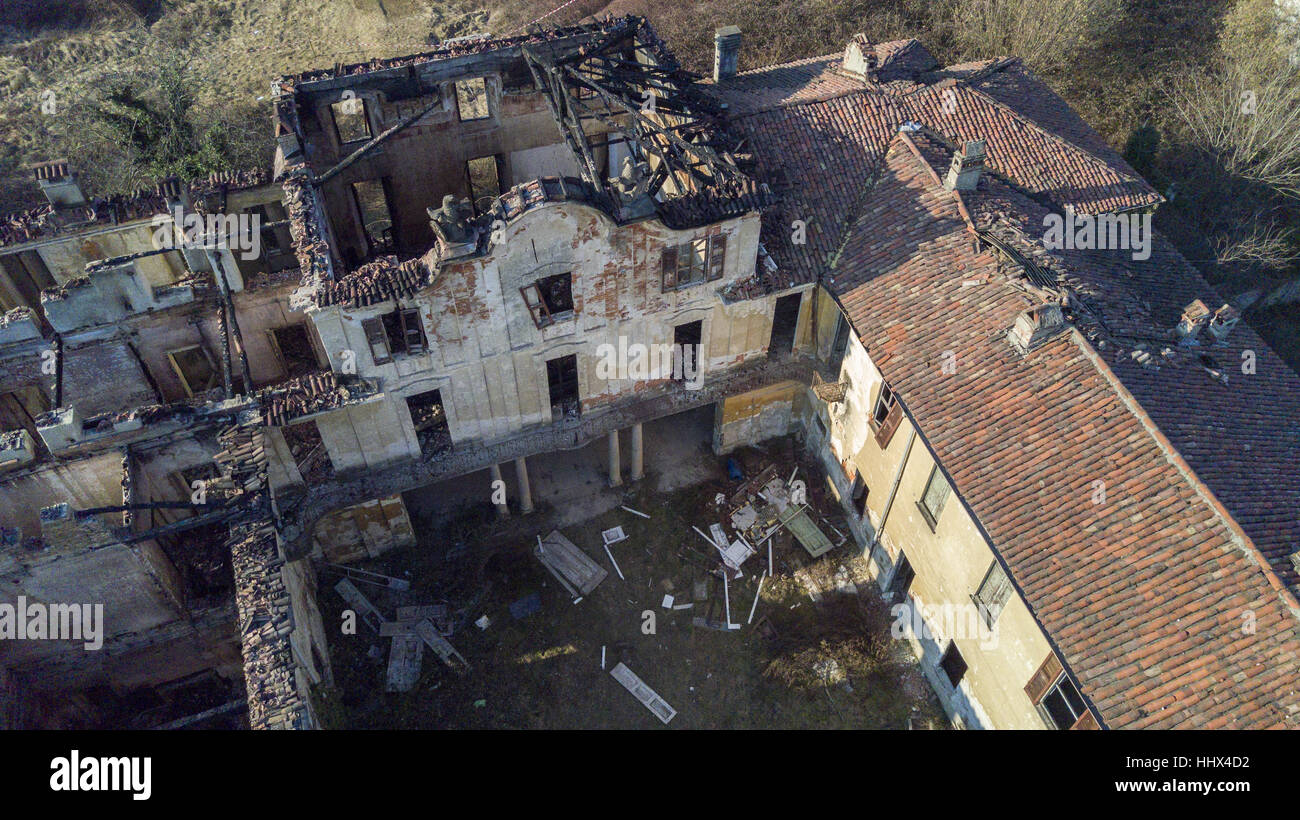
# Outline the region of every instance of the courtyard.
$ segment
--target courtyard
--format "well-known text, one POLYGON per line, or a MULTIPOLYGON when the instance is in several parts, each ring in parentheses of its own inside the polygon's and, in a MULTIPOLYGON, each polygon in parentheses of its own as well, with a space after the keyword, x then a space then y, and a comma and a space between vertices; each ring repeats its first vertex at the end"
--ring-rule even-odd
POLYGON ((408 692, 385 691, 391 639, 358 622, 355 634, 341 634, 344 601, 333 589, 340 575, 327 569, 322 574, 319 596, 330 644, 336 687, 319 693, 322 721, 339 728, 660 728, 665 725, 609 674, 622 662, 676 711, 670 728, 930 728, 948 724, 904 641, 891 640, 889 607, 870 578, 822 472, 790 436, 717 457, 707 442, 708 414, 697 411, 647 427, 647 476, 610 489, 596 447, 538 458, 534 481, 537 509, 532 514, 500 516, 490 502, 487 482, 471 477, 407 494, 419 541, 416 547, 394 550, 356 567, 410 582, 403 592, 358 583, 359 590, 389 619, 399 606, 446 603, 454 629, 448 639, 468 665, 453 669, 426 650, 417 681, 408 692), (698 532, 723 519, 715 498, 740 483, 728 476, 728 465, 752 477, 771 464, 786 475, 796 467, 807 480, 811 516, 836 547, 816 560, 783 528, 771 536, 771 577, 766 545, 742 565, 743 577, 723 584, 717 553, 698 532), (609 574, 578 603, 532 553, 534 546, 556 528, 609 574), (604 551, 601 533, 615 526, 627 536, 604 551))

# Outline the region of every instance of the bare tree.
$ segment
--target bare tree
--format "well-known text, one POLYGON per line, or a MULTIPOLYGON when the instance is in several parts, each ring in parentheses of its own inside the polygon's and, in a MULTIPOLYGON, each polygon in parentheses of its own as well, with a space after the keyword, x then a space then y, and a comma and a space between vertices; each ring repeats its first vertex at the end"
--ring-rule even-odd
POLYGON ((1020 56, 1036 70, 1051 71, 1065 67, 1080 48, 1098 39, 1124 15, 1124 0, 939 0, 933 12, 937 27, 945 30, 961 54, 971 59, 1001 56, 1020 56))
POLYGON ((1300 198, 1300 71, 1285 61, 1274 61, 1265 68, 1255 67, 1251 77, 1240 63, 1231 63, 1218 72, 1190 72, 1175 80, 1168 95, 1186 142, 1212 154, 1225 171, 1234 176, 1259 183, 1285 197, 1300 198))

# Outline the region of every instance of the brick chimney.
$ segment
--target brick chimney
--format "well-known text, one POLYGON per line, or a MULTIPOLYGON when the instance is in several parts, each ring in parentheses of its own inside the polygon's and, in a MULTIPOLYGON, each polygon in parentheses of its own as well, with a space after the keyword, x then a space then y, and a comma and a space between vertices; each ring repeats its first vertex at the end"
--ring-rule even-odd
POLYGON ((846 47, 841 63, 841 71, 859 80, 875 82, 879 66, 879 58, 874 45, 865 33, 858 33, 853 36, 846 47))
POLYGON ((86 204, 87 200, 67 162, 62 160, 39 164, 34 169, 34 174, 43 192, 53 207, 72 207, 86 204))
POLYGON ((975 190, 983 169, 985 157, 985 140, 979 139, 968 141, 953 157, 952 162, 943 182, 944 187, 949 190, 975 190))
POLYGON ((1044 303, 1021 312, 1007 333, 1008 340, 1017 351, 1023 354, 1036 348, 1053 336, 1066 325, 1060 305, 1053 303, 1044 303))
POLYGON ((742 37, 740 29, 735 24, 716 29, 715 34, 715 54, 713 78, 715 82, 735 76, 738 70, 738 60, 742 37))
POLYGON ((1221 342, 1226 341, 1228 336, 1239 321, 1241 317, 1240 311, 1228 304, 1225 304, 1215 311, 1209 322, 1208 330, 1215 340, 1221 342))
POLYGON ((1190 345, 1195 344, 1198 335, 1210 317, 1210 311, 1203 301, 1197 299, 1185 307, 1175 331, 1177 336, 1182 343, 1190 345))

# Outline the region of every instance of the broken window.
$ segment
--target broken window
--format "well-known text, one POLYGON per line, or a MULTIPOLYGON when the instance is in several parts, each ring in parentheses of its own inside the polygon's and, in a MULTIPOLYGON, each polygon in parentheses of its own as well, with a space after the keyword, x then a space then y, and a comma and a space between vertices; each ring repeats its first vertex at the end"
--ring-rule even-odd
POLYGON ((554 416, 560 418, 576 418, 580 411, 577 360, 576 355, 568 355, 547 361, 547 373, 549 396, 554 416))
POLYGON ((446 413, 439 390, 433 390, 407 397, 406 401, 419 442, 422 456, 429 457, 450 449, 452 444, 446 413))
POLYGON ((967 665, 956 646, 955 642, 950 642, 942 656, 939 664, 945 673, 949 681, 954 688, 958 686, 967 669, 967 665))
POLYGON ((1012 592, 1012 585, 1005 571, 999 563, 995 560, 981 583, 979 588, 974 596, 974 600, 987 626, 991 629, 997 618, 1009 599, 1012 592))
POLYGON ((935 529, 938 518, 950 493, 950 485, 936 464, 932 470, 919 506, 931 529, 935 529))
POLYGON ((305 483, 310 485, 334 477, 334 468, 315 420, 309 419, 281 428, 286 444, 305 483))
POLYGON ((867 500, 869 493, 869 489, 859 472, 854 481, 851 496, 853 507, 859 516, 865 516, 867 500))
POLYGON ((351 97, 331 104, 330 109, 339 145, 370 139, 372 134, 369 122, 366 102, 359 98, 351 97))
POLYGON ((202 346, 197 345, 168 352, 168 358, 187 395, 191 397, 216 387, 218 376, 217 370, 210 357, 202 346))
POLYGON ((244 213, 252 218, 251 223, 260 233, 259 243, 263 250, 263 256, 283 252, 284 248, 280 244, 279 237, 275 229, 271 229, 266 227, 274 221, 270 216, 266 204, 260 204, 245 209, 244 213))
POLYGON ((876 427, 883 424, 894 404, 894 397, 892 391, 887 383, 882 383, 873 412, 872 419, 876 427))
POLYGON ((471 121, 485 119, 490 116, 487 88, 485 78, 481 77, 455 82, 456 99, 459 118, 462 121, 471 121))
POLYGON ((691 321, 674 327, 674 365, 673 380, 695 382, 701 372, 702 320, 691 321))
POLYGON ((368 255, 374 255, 390 253, 394 251, 393 224, 389 202, 386 179, 373 179, 353 183, 352 188, 355 202, 368 246, 368 255))
POLYGON ((370 351, 373 363, 377 365, 388 363, 392 358, 385 326, 381 318, 377 317, 363 320, 362 325, 370 351))
POLYGON ((304 322, 267 331, 271 344, 288 378, 292 378, 316 371, 320 366, 310 338, 308 324, 304 322))
POLYGON ((875 436, 878 444, 882 449, 887 446, 897 428, 901 422, 903 414, 901 405, 897 400, 891 388, 883 382, 872 412, 870 424, 875 430, 875 436))
POLYGON ((726 235, 717 234, 665 248, 662 257, 662 285, 665 292, 705 282, 722 278, 725 263, 726 235))
POLYGON ((793 351, 802 298, 802 294, 791 294, 777 298, 775 306, 769 344, 769 357, 778 358, 793 351))
POLYGON ((901 552, 889 584, 890 600, 901 600, 905 598, 915 577, 915 573, 906 555, 901 552))
POLYGON ((489 209, 492 203, 501 193, 499 161, 495 155, 472 159, 467 162, 466 166, 472 202, 476 213, 481 215, 489 209))
POLYGON ((566 272, 539 279, 534 283, 521 288, 521 294, 538 329, 573 317, 574 306, 572 292, 571 273, 566 272))
POLYGON ((418 309, 398 309, 378 317, 363 320, 362 324, 374 364, 384 364, 390 362, 394 354, 400 353, 411 355, 425 352, 428 346, 418 309))

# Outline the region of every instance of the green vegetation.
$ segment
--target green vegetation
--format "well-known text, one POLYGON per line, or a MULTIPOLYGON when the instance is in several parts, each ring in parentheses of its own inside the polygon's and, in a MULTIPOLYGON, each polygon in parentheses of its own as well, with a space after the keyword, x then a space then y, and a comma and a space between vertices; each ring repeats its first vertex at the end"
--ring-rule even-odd
MULTIPOLYGON (((580 0, 543 20, 544 25, 568 24, 593 15, 646 14, 689 69, 709 72, 714 28, 736 23, 745 34, 741 70, 841 49, 853 32, 866 31, 877 41, 916 36, 944 63, 1017 54, 1170 199, 1158 213, 1157 226, 1225 292, 1266 291, 1300 273, 1300 116, 1300 68, 1288 58, 1300 52, 1300 32, 1278 19, 1272 0, 680 0, 580 0)), ((558 0, 392 0, 77 0, 52 6, 40 0, 11 0, 0 28, 0 211, 40 201, 25 168, 35 162, 66 155, 82 171, 92 191, 126 192, 164 173, 200 176, 218 167, 246 167, 270 161, 268 83, 272 77, 309 68, 417 51, 438 40, 483 30, 501 34, 517 30, 561 6, 558 0)))

